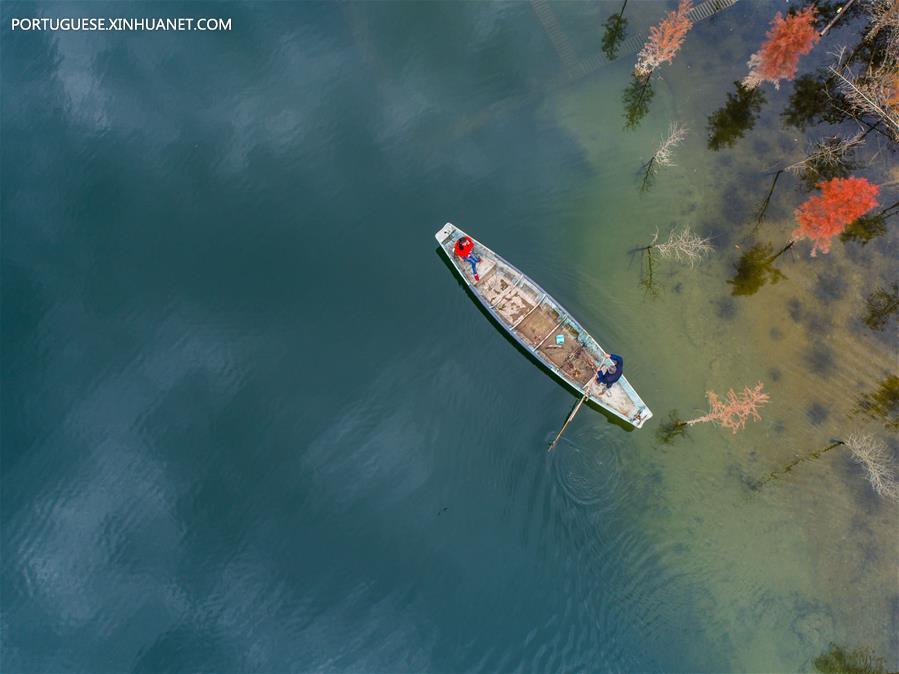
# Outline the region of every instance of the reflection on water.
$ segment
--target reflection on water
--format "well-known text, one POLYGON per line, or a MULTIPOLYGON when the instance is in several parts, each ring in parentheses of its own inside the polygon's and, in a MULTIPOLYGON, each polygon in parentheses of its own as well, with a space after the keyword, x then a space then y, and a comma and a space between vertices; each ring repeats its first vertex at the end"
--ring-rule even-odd
POLYGON ((792 241, 775 253, 773 246, 770 242, 756 244, 742 254, 735 267, 735 275, 726 281, 733 286, 731 292, 735 296, 753 295, 767 283, 776 283, 785 277, 784 273, 779 269, 773 266, 774 262, 793 245, 792 241))
POLYGON ((749 88, 745 87, 739 80, 734 83, 735 93, 728 93, 726 103, 708 118, 708 147, 712 150, 718 150, 732 146, 754 127, 760 111, 766 100, 763 92, 759 87, 749 88))
POLYGON ((838 674, 844 672, 851 672, 859 674, 884 674, 888 671, 885 667, 884 658, 876 655, 864 648, 860 648, 852 650, 832 643, 829 650, 814 658, 813 663, 816 671, 822 674, 838 674))
MULTIPOLYGON (((612 63, 600 55, 602 25, 618 3, 228 5, 238 29, 225 36, 127 35, 98 40, 86 35, 3 35, 3 123, 3 598, 4 665, 11 670, 658 671, 797 671, 869 651, 897 667, 896 507, 873 492, 863 467, 842 450, 819 451, 851 429, 890 441, 896 418, 895 332, 890 330, 896 235, 890 223, 858 226, 828 254, 811 259, 804 243, 785 250, 802 184, 784 172, 758 219, 774 170, 797 161, 807 144, 790 121, 823 136, 806 80, 757 93, 734 89, 772 16, 766 3, 740 3, 697 21, 677 59, 646 82, 632 80, 634 49, 669 7, 653 2, 627 3, 628 33, 612 63), (625 355, 629 379, 658 415, 643 431, 626 432, 595 410, 580 412, 553 455, 544 451, 575 399, 501 337, 433 253, 433 231, 454 220, 540 281, 609 348, 625 355), (771 397, 762 420, 735 434, 703 424, 663 442, 664 412, 702 415, 706 393, 761 381, 771 397), (685 225, 716 248, 702 265, 654 264, 651 298, 628 251, 685 225), (701 132, 688 135, 662 181, 640 194, 641 167, 673 120, 703 130, 711 118, 716 151, 701 132), (819 455, 760 491, 750 485, 812 451, 819 455)), ((869 177, 885 184, 892 150, 881 145, 869 177)), ((832 45, 853 38, 858 27, 846 22, 827 36, 832 45)), ((828 60, 824 43, 800 65, 810 72, 828 60)))
MULTIPOLYGON (((592 217, 584 216, 584 263, 594 260, 623 303, 641 310, 614 312, 608 333, 639 337, 628 346, 662 361, 652 370, 655 388, 648 400, 659 411, 659 437, 641 434, 634 441, 651 453, 653 466, 664 478, 662 491, 645 510, 644 525, 663 541, 682 541, 692 552, 688 561, 666 560, 676 567, 703 573, 703 587, 689 589, 695 605, 704 591, 715 597, 703 625, 717 635, 739 635, 722 648, 728 659, 714 661, 719 668, 778 671, 808 667, 830 640, 864 644, 877 654, 895 653, 896 589, 890 566, 897 516, 895 505, 874 494, 863 472, 843 453, 821 452, 834 437, 842 437, 854 427, 879 433, 857 410, 858 395, 871 408, 889 408, 890 393, 874 393, 895 368, 895 334, 886 339, 863 326, 864 306, 858 299, 889 277, 895 237, 871 238, 866 249, 835 246, 830 257, 807 258, 808 251, 789 246, 793 209, 803 199, 796 178, 782 174, 763 221, 756 212, 772 185, 772 169, 792 163, 790 151, 806 142, 781 126, 779 115, 790 94, 789 87, 757 97, 730 96, 732 110, 713 111, 714 101, 734 85, 727 66, 697 82, 692 63, 675 62, 669 79, 677 116, 653 110, 643 125, 648 140, 676 118, 695 128, 710 113, 717 154, 706 153, 695 138, 687 140, 667 184, 632 202, 633 182, 607 173, 600 158, 593 164, 604 181, 593 184, 592 217), (627 266, 604 251, 626 250, 670 222, 693 225, 714 237, 718 250, 702 268, 669 268, 653 299, 642 294, 627 266), (762 379, 772 394, 765 421, 733 438, 700 427, 685 437, 676 436, 677 420, 702 407, 702 391, 749 383, 762 379), (768 473, 812 452, 821 458, 780 478, 780 489, 749 498, 748 487, 768 473), (666 423, 664 409, 680 411, 666 423), (844 547, 831 544, 836 539, 851 541, 844 547), (696 86, 705 96, 685 93, 696 86)), ((603 109, 603 87, 599 84, 568 94, 553 107, 586 146, 603 143, 591 137, 591 124, 572 114, 572 108, 603 109)), ((722 51, 700 24, 697 37, 706 39, 704 57, 722 51)), ((703 654, 695 652, 693 663, 703 663, 703 654)), ((602 158, 602 151, 588 150, 588 155, 602 158)), ((634 374, 635 386, 642 390, 642 379, 634 374)), ((747 5, 743 18, 756 13, 747 5)), ((638 152, 629 164, 637 169, 638 152)), ((754 47, 746 37, 746 53, 754 47)))
POLYGON ((650 75, 640 77, 634 73, 622 96, 622 101, 624 106, 625 128, 630 129, 636 128, 649 111, 654 94, 650 75))
POLYGON ((628 19, 624 15, 628 0, 624 0, 620 10, 616 13, 612 13, 606 20, 604 24, 604 30, 602 40, 602 49, 607 58, 611 61, 616 59, 622 43, 627 34, 627 29, 628 19))

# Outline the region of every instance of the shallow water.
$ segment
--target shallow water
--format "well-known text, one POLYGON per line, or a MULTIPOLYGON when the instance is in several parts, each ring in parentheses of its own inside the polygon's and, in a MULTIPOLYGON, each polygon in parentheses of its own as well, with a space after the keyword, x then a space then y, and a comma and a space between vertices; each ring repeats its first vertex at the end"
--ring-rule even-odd
MULTIPOLYGON (((855 428, 890 438, 879 423, 850 415, 856 397, 896 370, 895 331, 875 335, 858 322, 860 298, 895 273, 896 229, 864 247, 836 242, 830 255, 811 259, 803 243, 779 265, 788 278, 749 297, 732 297, 726 282, 741 251, 751 244, 752 215, 768 187, 768 170, 800 158, 805 138, 779 120, 791 86, 768 90, 757 126, 731 149, 707 150, 705 123, 744 71, 773 11, 769 4, 742 2, 696 25, 674 64, 660 69, 650 113, 635 130, 624 132, 621 99, 634 54, 572 78, 531 3, 405 3, 165 5, 170 14, 232 16, 235 28, 223 34, 10 34, 10 16, 64 13, 59 5, 3 5, 2 144, 2 669, 12 671, 545 671, 797 671, 832 643, 871 649, 898 666, 897 508, 874 495, 857 466, 837 449, 754 494, 745 484, 855 428), (643 431, 626 431, 595 410, 581 412, 552 456, 543 452, 576 398, 520 354, 477 309, 437 254, 433 234, 447 219, 470 231, 528 273, 573 312, 603 345, 624 355, 629 378, 656 415, 643 431), (670 410, 700 415, 707 388, 721 392, 762 379, 772 398, 761 421, 735 436, 705 424, 671 446, 658 444, 653 431, 670 410), (627 250, 684 223, 714 238, 716 253, 697 269, 657 262, 658 298, 640 288, 640 261, 627 250), (650 191, 639 193, 639 169, 675 118, 692 131, 650 191)), ((568 2, 549 5, 573 54, 588 61, 599 49, 598 25, 617 5, 568 2)), ((806 197, 784 176, 757 238, 783 245, 792 230, 792 209, 806 197)), ((632 31, 644 31, 665 10, 661 3, 628 3, 632 31)), ((809 70, 856 28, 836 30, 800 67, 809 70)), ((892 164, 888 147, 864 173, 881 183, 892 164)), ((104 14, 106 5, 66 5, 65 13, 104 14)))

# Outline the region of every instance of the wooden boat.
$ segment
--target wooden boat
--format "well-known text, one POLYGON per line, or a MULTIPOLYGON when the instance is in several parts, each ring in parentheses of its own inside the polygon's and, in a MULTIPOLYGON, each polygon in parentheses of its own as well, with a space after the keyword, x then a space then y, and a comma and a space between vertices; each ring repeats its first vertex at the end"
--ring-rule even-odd
MULTIPOLYGON (((576 392, 583 395, 596 376, 597 369, 606 359, 607 353, 576 320, 557 301, 526 275, 493 251, 452 224, 448 223, 434 235, 442 249, 459 275, 486 309, 523 347, 576 392), (479 281, 475 279, 468 262, 454 254, 455 242, 463 236, 469 236, 474 243, 473 254, 480 258, 478 265, 479 281)), ((588 399, 637 428, 641 428, 652 413, 623 375, 612 387, 593 385, 588 399)))

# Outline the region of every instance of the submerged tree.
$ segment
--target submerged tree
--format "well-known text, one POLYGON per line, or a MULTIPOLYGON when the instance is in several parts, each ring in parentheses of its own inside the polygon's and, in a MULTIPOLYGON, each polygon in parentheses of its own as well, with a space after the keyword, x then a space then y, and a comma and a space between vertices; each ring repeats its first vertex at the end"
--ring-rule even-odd
POLYGON ((774 178, 771 182, 771 186, 768 190, 768 194, 765 195, 765 199, 762 203, 755 217, 755 226, 752 230, 754 234, 765 217, 765 214, 768 210, 768 206, 771 202, 771 197, 774 193, 774 189, 777 185, 777 181, 786 169, 778 169, 774 174, 774 178))
POLYGON ((659 234, 657 230, 652 241, 647 246, 639 247, 636 251, 657 251, 662 258, 668 259, 672 258, 678 262, 686 262, 692 267, 701 261, 714 250, 710 239, 699 236, 688 225, 678 229, 672 229, 669 233, 668 239, 663 242, 658 242, 659 234))
POLYGON ((656 430, 656 436, 659 441, 665 444, 669 444, 676 439, 687 435, 688 426, 679 416, 677 410, 671 410, 668 415, 668 419, 660 423, 656 430))
POLYGON ((886 326, 892 315, 899 311, 899 284, 894 282, 890 289, 880 288, 875 289, 865 300, 866 310, 863 320, 867 326, 873 330, 881 331, 886 326))
POLYGON ((623 93, 623 101, 625 108, 625 129, 634 129, 648 112, 650 103, 654 94, 650 76, 640 77, 634 74, 630 83, 623 93))
MULTIPOLYGON (((757 244, 741 255, 733 278, 727 282, 734 286, 731 295, 753 295, 767 282, 775 283, 784 277, 783 273, 771 266, 775 260, 789 250, 799 239, 806 238, 813 241, 811 256, 815 257, 819 250, 823 253, 830 253, 830 240, 843 231, 847 225, 877 205, 876 197, 879 189, 865 178, 835 178, 817 183, 821 193, 810 197, 796 209, 795 215, 798 226, 793 232, 791 241, 772 256, 772 244, 757 244)), ((777 180, 776 175, 763 208, 766 208, 777 180)), ((762 209, 760 217, 765 213, 762 209)))
POLYGON ((731 146, 747 132, 753 128, 759 112, 765 101, 764 94, 757 88, 747 88, 740 82, 734 82, 736 89, 735 94, 728 93, 725 105, 710 116, 708 122, 709 133, 708 144, 709 148, 713 150, 731 146))
POLYGON ((837 79, 840 90, 852 113, 861 118, 870 117, 886 127, 894 141, 899 142, 899 75, 897 69, 899 58, 895 54, 886 61, 875 65, 870 65, 860 73, 855 73, 847 66, 831 66, 830 71, 837 79))
POLYGON ((640 285, 643 289, 645 295, 654 298, 658 295, 659 287, 654 283, 653 264, 653 260, 651 248, 644 248, 644 254, 641 258, 641 274, 640 285))
POLYGON ((835 84, 839 95, 839 103, 835 105, 870 129, 875 128, 895 142, 899 142, 899 11, 894 0, 870 0, 862 4, 869 17, 863 40, 850 52, 844 49, 838 54, 836 63, 828 67, 828 84, 835 84))
POLYGON ((659 234, 658 229, 649 245, 634 248, 630 253, 643 252, 645 263, 641 270, 641 284, 648 294, 655 295, 658 290, 653 281, 653 251, 657 252, 662 259, 673 259, 678 262, 688 263, 691 268, 700 262, 714 250, 710 239, 699 236, 688 225, 679 229, 673 228, 669 233, 667 240, 662 242, 658 241, 659 234))
POLYGON ((693 24, 688 15, 692 8, 692 0, 680 0, 677 10, 669 12, 659 24, 651 28, 649 37, 638 55, 638 59, 635 69, 635 74, 639 77, 647 77, 659 66, 665 62, 671 63, 682 45, 686 36, 693 24))
POLYGON ((812 196, 794 212, 798 226, 792 234, 793 239, 808 238, 814 243, 810 254, 814 257, 819 250, 824 253, 829 253, 831 238, 843 232, 847 225, 877 205, 876 197, 879 191, 879 187, 870 183, 866 178, 836 178, 818 183, 820 194, 812 196))
MULTIPOLYGON (((814 2, 817 12, 817 18, 825 24, 819 33, 822 38, 840 21, 851 16, 853 17, 862 13, 861 8, 861 4, 856 4, 857 0, 817 0, 814 2)), ((862 0, 866 4, 869 0, 862 0)), ((881 0, 873 0, 877 2, 881 0)))
POLYGON ((888 429, 899 429, 899 375, 888 375, 880 383, 875 391, 862 394, 859 398, 853 412, 857 414, 861 414, 870 418, 882 421, 888 429))
POLYGON ((816 670, 820 674, 886 674, 883 659, 872 655, 869 651, 861 649, 850 650, 831 643, 828 651, 814 658, 813 663, 816 670))
POLYGON ((894 0, 870 0, 865 4, 869 15, 870 23, 865 38, 866 42, 873 42, 884 37, 884 47, 888 53, 895 55, 899 54, 899 8, 894 0))
POLYGON ((754 294, 764 285, 769 282, 773 284, 786 277, 781 271, 772 265, 777 259, 794 245, 795 241, 790 241, 776 253, 773 252, 773 246, 770 242, 766 243, 758 243, 743 253, 736 265, 734 277, 726 281, 733 286, 731 293, 734 296, 748 296, 754 294))
POLYGON ((662 138, 659 146, 654 154, 644 166, 644 173, 640 191, 644 191, 650 187, 654 179, 656 173, 659 167, 674 166, 672 154, 674 149, 685 137, 687 130, 685 127, 676 122, 669 127, 668 135, 662 138))
POLYGON ((671 415, 665 431, 666 437, 675 438, 679 433, 681 428, 685 428, 696 424, 711 422, 724 428, 730 429, 734 435, 745 426, 750 417, 756 420, 762 420, 757 408, 769 402, 769 396, 763 392, 764 383, 758 382, 753 388, 745 387, 741 393, 736 393, 733 389, 729 389, 726 399, 722 400, 714 391, 707 391, 706 395, 710 406, 708 413, 702 416, 684 421, 676 419, 676 411, 671 415))
POLYGON ((835 178, 845 178, 856 167, 853 158, 854 152, 863 142, 864 134, 858 134, 852 137, 833 136, 817 140, 810 144, 805 158, 788 166, 785 170, 789 171, 799 177, 805 189, 809 191, 815 187, 817 183, 835 178))
POLYGON ((754 88, 766 81, 773 83, 777 89, 781 79, 791 80, 795 76, 800 56, 809 53, 820 37, 814 27, 815 19, 815 8, 810 6, 784 18, 780 11, 776 15, 766 35, 767 39, 758 51, 752 55, 748 63, 750 70, 742 83, 748 88, 754 88))
POLYGON ((807 154, 803 159, 776 171, 768 192, 757 213, 755 230, 760 225, 764 217, 779 178, 785 172, 791 172, 799 177, 805 189, 810 192, 820 180, 827 180, 837 177, 846 177, 855 166, 852 154, 855 148, 863 143, 864 133, 848 138, 834 136, 818 140, 810 144, 807 154))
POLYGON ((894 0, 866 0, 862 2, 844 4, 816 2, 817 11, 825 18, 832 17, 821 35, 838 19, 854 13, 867 14, 868 22, 863 38, 850 50, 840 50, 836 63, 829 67, 797 78, 788 105, 783 114, 786 122, 801 129, 813 124, 823 123, 838 124, 851 116, 870 130, 874 129, 896 141, 897 101, 891 102, 899 58, 899 17, 894 0))
POLYGON ((604 32, 602 40, 602 50, 610 61, 617 57, 620 44, 624 39, 626 34, 626 28, 628 20, 623 16, 628 0, 625 0, 618 14, 614 14, 609 16, 604 25, 604 32))
POLYGON ((852 434, 847 438, 845 445, 849 450, 855 462, 862 467, 869 482, 874 491, 880 496, 894 500, 899 500, 899 485, 894 468, 891 464, 891 457, 886 445, 871 435, 863 434, 852 434))
POLYGON ((851 222, 840 235, 841 242, 853 241, 865 245, 873 239, 886 233, 887 229, 886 219, 895 215, 899 214, 899 201, 875 214, 864 215, 851 222))
POLYGON ((840 240, 844 242, 853 241, 865 245, 872 240, 886 233, 887 229, 885 218, 880 214, 871 214, 859 217, 848 225, 844 231, 840 234, 840 240))
POLYGON ((778 180, 781 175, 785 172, 785 169, 780 169, 775 172, 769 191, 759 208, 756 219, 756 224, 753 233, 757 230, 765 215, 778 180))
POLYGON ((751 417, 757 421, 761 421, 761 416, 758 412, 758 408, 769 401, 769 396, 763 392, 764 383, 758 382, 754 388, 745 387, 741 393, 737 394, 733 389, 729 389, 726 400, 720 399, 715 392, 709 390, 706 394, 709 402, 710 408, 709 412, 705 415, 686 421, 686 425, 690 426, 700 423, 712 422, 724 428, 730 429, 734 434, 745 427, 747 420, 751 417))
POLYGON ((844 440, 834 440, 827 446, 819 450, 800 456, 781 468, 772 472, 751 486, 754 490, 758 490, 770 482, 790 473, 799 464, 817 459, 831 450, 842 446, 848 450, 852 459, 863 468, 866 478, 877 495, 893 500, 899 500, 899 485, 887 446, 882 442, 870 434, 852 433, 844 440))
POLYGON ((810 452, 795 459, 781 468, 770 472, 769 474, 760 480, 750 485, 753 490, 759 490, 768 483, 790 473, 799 464, 817 459, 831 450, 846 444, 843 440, 832 440, 831 443, 822 449, 810 452))
POLYGON ((785 123, 801 130, 820 123, 837 124, 848 118, 847 107, 838 91, 834 78, 828 78, 820 73, 816 75, 810 74, 801 75, 794 81, 788 104, 782 113, 785 123))

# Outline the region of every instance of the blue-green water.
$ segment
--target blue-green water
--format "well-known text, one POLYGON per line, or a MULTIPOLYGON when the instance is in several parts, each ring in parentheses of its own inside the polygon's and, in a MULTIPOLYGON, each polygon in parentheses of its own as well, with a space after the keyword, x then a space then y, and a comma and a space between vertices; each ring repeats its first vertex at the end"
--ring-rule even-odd
MULTIPOLYGON (((740 476, 757 475, 840 432, 848 404, 801 365, 807 334, 785 317, 789 299, 814 307, 816 266, 797 256, 792 280, 735 305, 725 284, 743 223, 768 183, 760 174, 803 139, 777 121, 786 93, 773 93, 755 135, 731 153, 710 153, 702 137, 705 120, 740 77, 773 9, 747 1, 695 26, 678 61, 658 79, 651 113, 635 132, 622 132, 621 96, 634 55, 571 79, 531 3, 523 3, 128 4, 130 16, 230 16, 233 30, 220 33, 12 33, 10 17, 123 15, 122 6, 99 3, 2 6, 2 645, 2 671, 794 671, 834 642, 871 648, 896 665, 895 509, 876 499, 848 460, 832 454, 786 487, 750 500, 740 476), (626 355, 628 377, 657 415, 703 408, 703 393, 766 378, 773 399, 765 420, 736 437, 705 426, 673 449, 656 445, 652 426, 630 433, 595 411, 582 411, 554 455, 543 451, 575 399, 518 352, 475 307, 436 252, 433 234, 447 219, 470 231, 521 267, 572 310, 603 344, 626 355), (652 303, 637 285, 639 266, 626 251, 675 221, 715 235, 721 253, 698 271, 660 266, 668 295, 652 303), (695 131, 650 194, 638 194, 636 173, 673 117, 695 131), (818 400, 831 412, 824 424, 805 413, 818 400)), ((888 369, 895 344, 843 333, 842 315, 896 247, 894 234, 861 250, 833 251, 833 264, 853 271, 842 301, 829 306, 828 349, 879 354, 888 369)), ((551 5, 577 57, 589 58, 599 49, 599 24, 618 5, 570 2, 551 5)), ((643 30, 663 13, 663 3, 630 3, 632 31, 643 30)), ((787 185, 771 208, 785 237, 796 187, 787 185)), ((871 388, 882 372, 866 365, 851 386, 871 388)))

